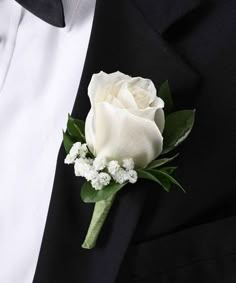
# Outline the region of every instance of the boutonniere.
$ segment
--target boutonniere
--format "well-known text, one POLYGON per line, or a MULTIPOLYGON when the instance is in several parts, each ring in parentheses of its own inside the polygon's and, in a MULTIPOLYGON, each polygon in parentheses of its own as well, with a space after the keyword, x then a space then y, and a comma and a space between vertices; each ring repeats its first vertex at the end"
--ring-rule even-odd
POLYGON ((155 182, 168 193, 172 184, 184 190, 180 184, 173 176, 176 167, 168 166, 169 162, 176 158, 177 154, 171 156, 167 155, 184 141, 191 131, 194 123, 195 110, 188 110, 174 111, 173 103, 169 86, 167 81, 162 84, 157 91, 151 80, 138 77, 133 78, 120 72, 108 74, 102 72, 93 75, 88 88, 88 94, 92 105, 85 122, 69 116, 66 130, 63 137, 66 153, 65 164, 73 164, 75 176, 84 178, 85 182, 81 190, 81 198, 86 203, 95 203, 94 210, 87 234, 82 247, 89 249, 94 247, 99 234, 117 193, 128 184, 135 184, 141 177, 155 182))

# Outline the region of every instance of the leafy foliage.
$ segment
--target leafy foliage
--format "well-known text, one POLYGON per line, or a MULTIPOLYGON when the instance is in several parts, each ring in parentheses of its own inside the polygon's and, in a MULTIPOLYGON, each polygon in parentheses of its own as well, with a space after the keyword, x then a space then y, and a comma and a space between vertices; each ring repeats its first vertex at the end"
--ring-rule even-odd
POLYGON ((173 111, 174 109, 174 105, 171 92, 170 89, 169 83, 168 81, 164 81, 166 82, 162 83, 159 89, 158 94, 159 97, 162 98, 165 103, 165 113, 169 113, 173 111))
POLYGON ((81 190, 81 196, 82 200, 86 203, 93 203, 108 199, 110 197, 116 193, 126 185, 127 183, 120 184, 113 182, 112 182, 101 190, 95 190, 92 186, 90 182, 85 182, 81 190))
POLYGON ((176 158, 179 154, 176 154, 176 155, 170 158, 166 158, 158 159, 153 161, 148 165, 147 169, 153 169, 157 167, 159 167, 169 162, 170 162, 176 158))
POLYGON ((137 170, 139 178, 143 178, 146 179, 151 180, 159 184, 165 191, 169 192, 170 190, 171 185, 173 184, 177 186, 183 190, 185 193, 185 191, 178 181, 171 176, 171 175, 176 168, 177 167, 168 167, 170 168, 165 168, 157 170, 155 169, 149 169, 143 170, 141 169, 137 170))
POLYGON ((79 141, 83 143, 85 142, 85 122, 81 120, 72 118, 69 114, 68 116, 67 130, 69 134, 69 135, 74 137, 79 141))
POLYGON ((64 132, 63 133, 63 142, 66 153, 68 154, 71 148, 75 142, 71 136, 69 135, 68 131, 64 132))
POLYGON ((187 138, 191 131, 192 130, 195 118, 195 110, 182 110, 169 114, 167 117, 165 122, 165 126, 163 134, 164 141, 163 150, 162 154, 165 154, 176 148, 179 145, 187 138))
POLYGON ((63 132, 63 142, 66 153, 69 153, 70 150, 73 144, 73 143, 78 142, 85 143, 85 122, 81 120, 72 118, 68 113, 68 115, 67 128, 65 132, 63 132))

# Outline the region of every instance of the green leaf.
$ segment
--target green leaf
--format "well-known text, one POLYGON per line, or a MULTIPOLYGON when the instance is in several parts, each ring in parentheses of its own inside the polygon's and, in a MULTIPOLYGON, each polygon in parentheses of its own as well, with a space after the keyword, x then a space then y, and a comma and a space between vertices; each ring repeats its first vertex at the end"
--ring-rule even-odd
POLYGON ((70 135, 78 139, 76 141, 85 142, 85 122, 81 120, 72 118, 70 115, 68 115, 67 130, 70 135))
POLYGON ((158 183, 165 191, 169 192, 170 187, 170 183, 167 178, 163 178, 162 176, 159 178, 160 177, 155 175, 156 171, 154 170, 145 170, 139 169, 137 170, 138 176, 139 178, 143 178, 146 179, 151 180, 158 183))
POLYGON ((178 167, 163 167, 159 169, 161 171, 170 175, 172 175, 174 172, 178 167))
POLYGON ((114 194, 107 199, 102 201, 97 202, 95 205, 92 217, 88 231, 85 239, 82 245, 82 248, 89 249, 91 249, 95 247, 97 239, 105 221, 115 198, 115 194, 114 194))
POLYGON ((66 153, 68 154, 71 148, 72 147, 74 142, 70 135, 69 136, 68 132, 64 132, 63 130, 63 143, 66 153))
POLYGON ((108 199, 111 196, 116 193, 126 185, 128 183, 121 184, 117 184, 119 183, 112 182, 101 190, 95 190, 92 186, 90 182, 86 182, 82 187, 81 192, 81 196, 82 200, 86 203, 93 203, 108 199))
POLYGON ((170 162, 176 158, 179 154, 176 154, 176 155, 170 158, 166 158, 158 159, 153 161, 148 165, 146 169, 151 169, 162 166, 163 165, 169 162, 170 162))
POLYGON ((165 107, 164 109, 165 113, 169 113, 173 111, 174 107, 174 105, 171 92, 170 90, 169 83, 168 81, 164 81, 166 82, 162 83, 160 87, 158 92, 158 96, 163 99, 165 103, 165 107))
POLYGON ((191 131, 193 127, 195 118, 195 110, 181 110, 183 111, 179 111, 169 114, 171 115, 168 115, 165 122, 165 126, 163 134, 164 142, 162 155, 172 150, 180 144, 187 138, 191 131))
POLYGON ((171 183, 174 184, 179 187, 182 191, 186 193, 186 192, 179 182, 174 178, 167 173, 160 170, 149 170, 152 171, 156 171, 151 173, 154 174, 157 178, 161 178, 166 179, 171 183))
POLYGON ((185 192, 185 191, 178 181, 168 174, 171 173, 177 168, 175 167, 167 167, 165 168, 158 170, 153 169, 147 170, 139 169, 137 170, 139 179, 140 178, 142 178, 154 181, 160 184, 163 189, 168 192, 169 192, 172 183, 173 184, 174 184, 180 188, 185 192))

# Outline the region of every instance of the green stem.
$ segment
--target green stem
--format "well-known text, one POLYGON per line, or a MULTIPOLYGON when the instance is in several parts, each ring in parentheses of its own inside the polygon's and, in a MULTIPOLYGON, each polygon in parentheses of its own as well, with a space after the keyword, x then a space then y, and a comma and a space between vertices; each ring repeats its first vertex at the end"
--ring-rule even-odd
POLYGON ((111 207, 115 198, 115 194, 111 195, 108 199, 97 202, 96 202, 93 213, 89 228, 85 239, 83 245, 82 243, 82 248, 88 249, 92 249, 96 244, 97 239, 105 221, 111 207))

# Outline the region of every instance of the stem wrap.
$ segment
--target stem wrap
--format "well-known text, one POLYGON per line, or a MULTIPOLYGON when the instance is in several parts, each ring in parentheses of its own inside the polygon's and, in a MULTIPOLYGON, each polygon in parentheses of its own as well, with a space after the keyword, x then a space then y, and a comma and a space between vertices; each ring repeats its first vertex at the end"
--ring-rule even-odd
POLYGON ((96 244, 97 239, 105 221, 108 214, 115 198, 115 194, 113 194, 113 195, 106 199, 95 203, 95 205, 92 217, 88 231, 85 239, 82 245, 82 248, 88 249, 92 249, 96 244))

